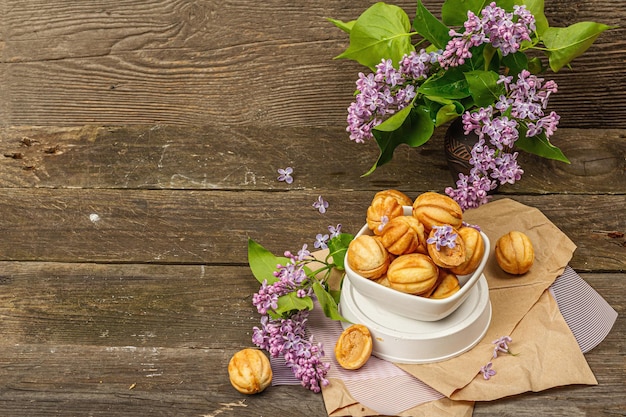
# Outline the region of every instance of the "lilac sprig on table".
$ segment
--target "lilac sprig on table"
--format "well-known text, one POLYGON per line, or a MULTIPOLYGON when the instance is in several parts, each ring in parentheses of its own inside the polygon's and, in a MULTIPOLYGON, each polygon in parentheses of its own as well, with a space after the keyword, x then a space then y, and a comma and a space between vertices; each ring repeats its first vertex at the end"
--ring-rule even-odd
POLYGON ((323 346, 307 335, 306 328, 309 312, 314 308, 316 299, 326 316, 334 320, 346 320, 339 314, 338 307, 340 293, 329 287, 329 280, 333 270, 343 271, 345 254, 350 242, 354 237, 341 231, 341 225, 327 227, 330 233, 324 238, 318 238, 316 242, 323 242, 328 252, 326 256, 320 259, 313 256, 306 244, 295 254, 287 250, 282 257, 277 257, 257 243, 252 240, 248 241, 248 260, 253 274, 261 285, 257 293, 253 295, 252 302, 261 316, 260 325, 253 328, 252 342, 269 353, 273 357, 283 357, 286 364, 303 386, 315 392, 320 392, 321 388, 329 383, 326 376, 330 365, 322 360, 325 352, 323 346))

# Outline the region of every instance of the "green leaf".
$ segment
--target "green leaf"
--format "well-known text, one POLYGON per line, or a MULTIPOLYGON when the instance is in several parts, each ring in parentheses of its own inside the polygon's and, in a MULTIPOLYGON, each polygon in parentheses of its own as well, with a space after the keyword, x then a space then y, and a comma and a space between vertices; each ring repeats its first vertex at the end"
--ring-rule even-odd
POLYGON ((532 57, 528 62, 528 70, 533 74, 539 74, 544 72, 545 70, 543 63, 540 58, 536 57, 532 57))
POLYGON ((418 0, 417 5, 417 9, 415 18, 413 22, 413 27, 417 33, 421 35, 433 45, 437 48, 443 49, 451 38, 449 34, 449 28, 440 21, 425 8, 421 0, 418 0))
POLYGON ((585 52, 593 43, 600 34, 611 27, 607 25, 593 22, 579 22, 564 28, 557 28, 551 27, 546 30, 541 37, 541 40, 548 50, 549 64, 552 71, 556 72, 564 66, 568 65, 572 60, 585 52))
POLYGON ((279 279, 272 274, 276 271, 278 263, 279 264, 285 265, 289 260, 284 257, 277 257, 253 240, 249 238, 248 243, 248 259, 249 265, 253 274, 259 283, 263 283, 266 279, 269 285, 278 280, 279 279))
POLYGON ((564 155, 560 149, 552 144, 546 137, 544 133, 531 137, 526 137, 526 133, 527 129, 525 125, 520 125, 519 130, 519 139, 515 142, 515 146, 524 151, 545 158, 559 161, 570 164, 569 159, 564 155))
POLYGON ((490 105, 496 100, 505 92, 502 84, 498 84, 499 76, 500 75, 492 71, 475 70, 464 74, 469 87, 470 94, 472 97, 476 106, 485 107, 490 105))
POLYGON ((314 304, 312 298, 307 296, 308 297, 301 298, 297 296, 296 292, 291 292, 278 297, 278 307, 274 312, 282 317, 286 317, 290 315, 293 311, 310 310, 314 309, 314 304))
POLYGON ((336 57, 354 60, 374 70, 376 65, 380 63, 382 59, 391 59, 394 65, 398 64, 403 55, 415 50, 411 43, 410 22, 408 15, 399 7, 379 2, 369 8, 361 14, 352 27, 350 34, 350 45, 344 52, 336 57))
POLYGON ((502 59, 502 63, 505 67, 509 68, 508 75, 514 76, 520 73, 523 69, 527 69, 529 65, 528 57, 525 53, 521 52, 515 52, 517 53, 505 55, 502 59))
POLYGON ((328 243, 329 253, 333 260, 333 263, 337 269, 342 270, 344 269, 344 265, 345 255, 349 246, 350 242, 355 238, 352 234, 342 233, 337 236, 330 239, 328 243))
POLYGON ((461 99, 470 96, 469 86, 462 70, 458 68, 452 68, 442 73, 433 75, 428 79, 418 88, 418 92, 427 96, 440 97, 450 99, 461 99))
POLYGON ((412 147, 416 147, 420 146, 428 141, 432 135, 434 130, 434 123, 430 116, 430 111, 428 107, 422 105, 417 107, 407 107, 398 113, 408 112, 408 117, 405 117, 402 124, 398 127, 394 129, 396 123, 386 124, 391 118, 375 128, 373 132, 380 150, 379 158, 369 171, 362 176, 370 175, 376 168, 385 164, 391 161, 395 148, 401 144, 406 144, 412 147))
POLYGON ((435 126, 438 127, 442 125, 455 119, 463 114, 464 110, 463 106, 457 101, 444 105, 437 111, 435 119, 435 126))
MULTIPOLYGON (((442 7, 442 17, 443 23, 449 26, 462 26, 467 19, 467 13, 469 10, 478 15, 482 9, 494 0, 446 0, 442 7)), ((496 0, 497 5, 508 11, 512 10, 516 0, 496 0)))
POLYGON ((325 290, 325 288, 317 282, 313 284, 313 289, 316 296, 321 307, 324 312, 325 316, 333 320, 345 321, 348 322, 339 312, 337 303, 331 294, 325 290))
POLYGON ((343 31, 349 34, 351 31, 356 21, 354 20, 347 22, 342 21, 337 19, 330 18, 326 18, 326 20, 327 20, 343 31))

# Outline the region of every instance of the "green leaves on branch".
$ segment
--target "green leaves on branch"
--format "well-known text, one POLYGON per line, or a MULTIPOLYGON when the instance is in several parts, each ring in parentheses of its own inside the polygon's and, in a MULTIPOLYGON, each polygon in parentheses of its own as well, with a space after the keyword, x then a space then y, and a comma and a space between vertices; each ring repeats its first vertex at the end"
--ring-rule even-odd
MULTIPOLYGON (((435 129, 468 111, 495 104, 505 89, 498 83, 499 75, 503 74, 515 77, 525 69, 536 75, 549 67, 554 72, 558 71, 587 50, 602 32, 611 28, 606 25, 593 22, 580 22, 564 28, 550 27, 544 12, 544 0, 496 0, 496 5, 511 13, 516 5, 524 5, 535 18, 536 31, 531 35, 531 40, 523 42, 518 52, 505 55, 488 43, 472 48, 472 56, 462 65, 443 70, 435 64, 433 71, 428 79, 416 83, 416 96, 410 106, 399 111, 374 128, 372 132, 380 151, 377 161, 365 175, 369 175, 378 167, 391 161, 396 148, 403 144, 413 147, 421 146, 430 139, 435 129), (529 58, 525 53, 532 49, 544 52, 547 65, 538 57, 529 58)), ((356 20, 345 22, 334 19, 327 19, 349 35, 349 47, 336 57, 354 60, 376 72, 375 67, 384 59, 391 59, 396 69, 402 57, 418 48, 433 51, 445 48, 451 38, 450 28, 463 32, 463 25, 468 17, 468 10, 479 16, 483 9, 494 0, 444 0, 440 20, 427 9, 421 0, 417 0, 413 22, 400 7, 381 2, 376 3, 363 12, 356 20)), ((518 143, 520 149, 548 158, 567 162, 567 158, 542 135, 528 139, 521 133, 518 143)))
POLYGON ((277 257, 253 240, 249 238, 248 243, 248 260, 252 273, 259 283, 263 283, 265 279, 269 285, 279 280, 273 274, 278 264, 286 264, 289 260, 285 257, 277 257))
MULTIPOLYGON (((396 67, 402 56, 414 50, 410 37, 411 24, 408 15, 399 7, 380 2, 367 9, 350 27, 350 45, 345 51, 335 58, 346 58, 354 60, 374 71, 376 65, 380 63, 382 59, 391 59, 396 67)), ((345 31, 350 25, 342 22, 339 26, 336 21, 331 21, 345 31)))
POLYGON ((429 12, 424 6, 421 0, 418 0, 417 5, 416 16, 413 22, 413 27, 417 33, 427 40, 438 49, 444 49, 446 45, 451 38, 449 34, 449 28, 429 12))
POLYGON ((430 116, 430 112, 428 108, 424 106, 412 107, 410 106, 403 109, 373 129, 373 134, 380 150, 379 158, 369 171, 362 176, 366 176, 372 173, 377 168, 391 161, 395 150, 400 144, 406 144, 412 147, 417 147, 422 145, 428 141, 434 132, 434 124, 430 116))
POLYGON ((547 28, 540 39, 546 47, 546 54, 548 55, 550 68, 555 72, 559 71, 563 67, 569 64, 575 58, 581 55, 590 47, 600 34, 611 27, 603 24, 591 22, 580 22, 565 28, 547 28))
MULTIPOLYGON (((306 265, 301 265, 306 273, 307 279, 302 282, 303 289, 312 289, 320 305, 326 316, 334 320, 345 320, 339 313, 338 307, 340 292, 331 290, 326 280, 331 273, 323 274, 325 276, 320 279, 321 271, 329 271, 333 268, 343 271, 345 254, 349 243, 354 239, 353 235, 342 233, 328 241, 329 253, 325 260, 319 260, 312 258, 302 261, 306 265), (311 264, 319 264, 324 267, 313 272, 307 267, 311 264)), ((250 238, 248 244, 248 260, 250 268, 257 281, 261 284, 266 281, 269 286, 279 280, 274 274, 279 265, 287 265, 291 260, 284 257, 278 257, 250 238)), ((270 317, 274 319, 287 318, 297 311, 312 310, 315 306, 312 296, 299 297, 295 290, 278 297, 277 308, 268 310, 270 317)))
POLYGON ((527 127, 522 125, 518 127, 519 133, 519 137, 515 143, 516 146, 523 151, 545 158, 555 160, 566 163, 570 163, 569 159, 564 155, 560 149, 552 144, 546 137, 545 132, 532 137, 526 137, 527 127))

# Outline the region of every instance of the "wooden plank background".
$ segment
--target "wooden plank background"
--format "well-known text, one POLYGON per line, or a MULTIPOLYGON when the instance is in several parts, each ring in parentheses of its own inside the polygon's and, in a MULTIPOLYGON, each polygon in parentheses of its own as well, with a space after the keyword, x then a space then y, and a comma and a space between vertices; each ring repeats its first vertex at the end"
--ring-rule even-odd
MULTIPOLYGON (((260 124, 268 126, 268 135, 278 127, 337 126, 345 124, 345 111, 351 100, 359 64, 332 59, 348 46, 345 34, 324 19, 328 17, 350 20, 375 2, 362 0, 347 2, 326 0, 318 2, 273 0, 263 1, 136 0, 52 1, 31 0, 27 1, 2 0, 0 51, 2 58, 2 104, 0 125, 55 126, 158 124, 233 126, 260 124)), ((625 29, 623 3, 619 0, 546 0, 546 15, 552 26, 564 26, 581 21, 595 21, 620 27, 602 35, 589 51, 572 63, 573 70, 565 69, 554 76, 561 89, 551 100, 552 108, 562 116, 562 127, 591 128, 625 128, 626 84, 624 72, 625 29)), ((404 8, 410 16, 414 15, 415 2, 402 0, 394 3, 404 8)), ((440 10, 441 0, 423 2, 435 15, 440 10)))
MULTIPOLYGON (((453 183, 445 165, 440 132, 422 149, 398 148, 393 163, 362 179, 378 153, 373 143, 359 146, 346 139, 345 119, 359 65, 333 58, 348 45, 345 34, 328 23, 325 17, 351 20, 375 1, 125 0, 0 0, 0 416, 193 416, 326 415, 321 397, 297 387, 275 387, 254 398, 241 396, 229 384, 225 366, 232 353, 251 344, 251 328, 259 322, 250 300, 257 286, 247 266, 246 241, 251 237, 277 253, 309 243, 329 224, 342 223, 345 230, 354 232, 364 223, 364 208, 375 191, 397 187, 413 197, 426 190, 441 191, 453 183), (294 184, 276 182, 277 168, 294 166, 294 184), (310 206, 322 194, 332 205, 324 217, 310 206)), ((540 209, 579 246, 570 264, 621 314, 611 335, 586 357, 600 385, 559 388, 476 405, 474 416, 626 416, 625 310, 626 250, 624 235, 626 119, 626 11, 621 0, 546 0, 546 15, 554 26, 589 20, 620 26, 603 34, 587 53, 553 77, 560 87, 550 106, 561 115, 561 127, 553 139, 573 162, 567 165, 522 155, 523 181, 501 189, 495 198, 512 198, 540 209)), ((396 1, 412 16, 415 1, 396 1)), ((435 13, 443 1, 427 0, 424 4, 435 13)))

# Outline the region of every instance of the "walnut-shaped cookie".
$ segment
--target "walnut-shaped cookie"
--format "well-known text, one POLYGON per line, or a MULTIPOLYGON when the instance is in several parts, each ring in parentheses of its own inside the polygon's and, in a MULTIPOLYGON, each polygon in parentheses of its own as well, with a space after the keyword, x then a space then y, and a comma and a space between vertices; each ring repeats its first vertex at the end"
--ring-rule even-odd
POLYGON ((464 262, 466 257, 464 241, 456 229, 449 225, 443 225, 441 226, 435 225, 431 231, 427 240, 427 247, 429 255, 437 266, 449 269, 460 265, 464 262))
POLYGON ((517 231, 512 231, 498 238, 495 247, 495 255, 498 265, 506 272, 511 274, 520 275, 529 271, 534 262, 534 251, 533 246, 528 236, 521 232, 517 231))
POLYGON ((450 271, 457 275, 468 275, 473 273, 478 267, 484 255, 485 249, 484 241, 480 232, 473 227, 464 226, 457 230, 463 241, 465 248, 465 258, 464 262, 457 266, 450 268, 450 271))
POLYGON ((380 191, 375 194, 374 198, 382 196, 390 196, 394 198, 403 206, 412 206, 413 200, 404 193, 400 191, 393 189, 388 189, 386 190, 380 191))
POLYGON ((391 261, 390 254, 383 245, 378 237, 370 235, 360 235, 351 241, 348 247, 347 254, 348 265, 356 273, 366 278, 372 279, 376 279, 385 274, 391 261))
POLYGON ((336 343, 334 351, 337 361, 343 369, 354 370, 361 368, 369 359, 371 355, 373 347, 373 342, 371 334, 368 328, 361 324, 353 324, 344 330, 339 337, 336 343))
POLYGON ((390 264, 387 273, 387 277, 391 288, 407 293, 419 295, 430 291, 436 283, 438 278, 438 267, 428 255, 416 253, 399 256, 390 264))
POLYGON ((260 349, 246 348, 235 353, 230 360, 228 366, 229 379, 234 388, 244 394, 255 394, 261 392, 271 384, 273 375, 269 359, 260 349))
POLYGON ((383 229, 380 238, 381 242, 389 252, 395 255, 400 255, 417 252, 426 253, 426 237, 424 227, 417 219, 411 216, 400 216, 394 218, 387 223, 383 229))
POLYGON ((404 215, 403 207, 395 197, 387 195, 380 195, 373 198, 370 205, 367 210, 366 219, 368 227, 375 235, 380 235, 384 229, 385 225, 394 218, 404 215))
POLYGON ((459 204, 454 200, 448 196, 433 192, 425 192, 418 196, 413 203, 413 208, 412 215, 418 219, 424 226, 427 233, 429 233, 433 227, 446 224, 450 225, 454 228, 460 228, 462 224, 462 217, 463 213, 459 204))
POLYGON ((454 294, 460 290, 460 284, 458 279, 456 275, 448 270, 440 268, 440 282, 429 297, 433 299, 441 299, 449 297, 454 294))

